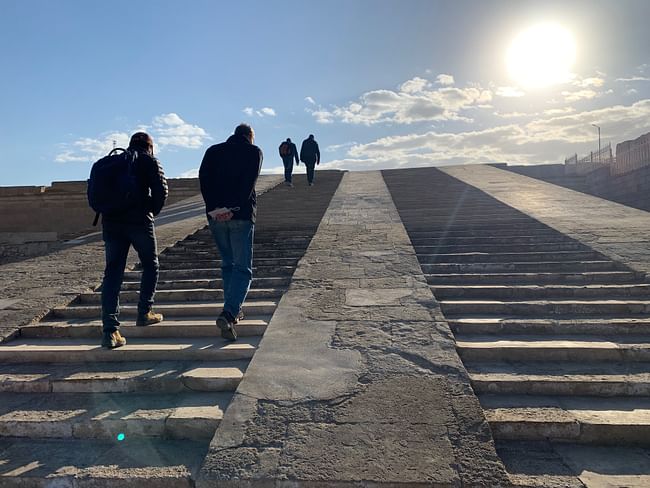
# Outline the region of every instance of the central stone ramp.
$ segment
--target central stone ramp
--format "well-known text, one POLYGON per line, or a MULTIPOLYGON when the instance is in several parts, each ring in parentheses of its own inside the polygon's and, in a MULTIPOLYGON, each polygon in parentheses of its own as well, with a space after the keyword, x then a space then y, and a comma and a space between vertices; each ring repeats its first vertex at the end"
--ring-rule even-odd
POLYGON ((474 187, 433 168, 383 172, 431 289, 456 336, 456 344, 488 419, 500 454, 516 483, 526 486, 650 486, 650 423, 650 287, 643 272, 637 272, 501 202, 474 187), (603 474, 593 478, 581 476, 583 469, 603 474), (594 460, 608 458, 608 462, 598 468, 594 460), (632 469, 626 459, 642 460, 632 469))
POLYGON ((261 344, 211 444, 196 487, 318 487, 509 487, 505 470, 498 460, 485 418, 469 384, 469 379, 454 349, 453 338, 436 305, 379 171, 346 173, 315 236, 294 275, 291 287, 281 300, 261 344))
POLYGON ((319 172, 318 186, 308 187, 304 176, 298 175, 295 188, 278 187, 260 196, 254 247, 254 280, 242 321, 237 325, 241 338, 232 344, 220 339, 214 320, 221 310, 223 294, 218 254, 208 229, 200 230, 160 254, 161 278, 155 308, 166 315, 163 323, 147 327, 134 327, 140 273, 137 269, 127 271, 121 297, 122 331, 129 341, 125 347, 110 351, 100 348, 100 291, 80 294, 70 305, 53 309, 45 320, 22 329, 20 338, 0 345, 0 487, 48 486, 64 487, 109 486, 146 488, 194 486, 194 479, 212 437, 252 357, 267 326, 340 181, 341 172, 319 172))

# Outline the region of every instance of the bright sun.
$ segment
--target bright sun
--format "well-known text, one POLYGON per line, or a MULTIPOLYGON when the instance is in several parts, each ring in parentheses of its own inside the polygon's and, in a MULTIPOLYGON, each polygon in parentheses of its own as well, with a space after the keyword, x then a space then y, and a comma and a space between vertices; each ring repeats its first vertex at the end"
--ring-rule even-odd
POLYGON ((507 66, 511 78, 521 86, 527 88, 541 88, 567 81, 570 77, 571 68, 575 60, 576 52, 576 47, 573 37, 569 31, 557 24, 547 23, 533 26, 523 31, 514 38, 507 52, 507 66))

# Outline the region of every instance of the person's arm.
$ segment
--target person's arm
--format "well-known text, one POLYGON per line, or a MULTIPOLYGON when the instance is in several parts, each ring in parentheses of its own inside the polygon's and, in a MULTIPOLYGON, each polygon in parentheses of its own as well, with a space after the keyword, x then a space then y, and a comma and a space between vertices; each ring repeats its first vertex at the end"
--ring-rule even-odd
POLYGON ((213 184, 215 178, 210 148, 208 149, 203 158, 199 171, 199 176, 201 192, 206 206, 206 211, 210 211, 221 206, 214 191, 213 184))
POLYGON ((298 154, 297 147, 296 145, 292 143, 292 146, 293 156, 295 159, 296 165, 299 165, 299 158, 298 154))
POLYGON ((247 165, 247 169, 244 175, 244 181, 242 185, 242 193, 240 196, 240 208, 244 208, 255 189, 256 183, 262 167, 263 155, 261 149, 257 148, 257 152, 255 164, 251 164, 247 165))
POLYGON ((153 215, 156 216, 160 213, 168 196, 168 185, 162 168, 159 161, 155 158, 152 158, 151 172, 149 180, 149 186, 151 191, 152 211, 153 215))
POLYGON ((316 158, 316 164, 318 165, 320 162, 320 153, 318 143, 314 141, 315 146, 316 158))

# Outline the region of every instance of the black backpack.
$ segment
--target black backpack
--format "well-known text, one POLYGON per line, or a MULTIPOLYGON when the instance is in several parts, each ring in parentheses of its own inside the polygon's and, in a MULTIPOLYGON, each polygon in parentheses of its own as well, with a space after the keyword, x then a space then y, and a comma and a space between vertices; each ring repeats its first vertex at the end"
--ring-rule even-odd
POLYGON ((291 147, 289 143, 285 141, 280 146, 279 151, 281 156, 284 157, 292 156, 292 154, 291 147))
POLYGON ((100 214, 106 214, 123 212, 136 205, 139 201, 140 193, 136 171, 137 152, 127 150, 120 148, 115 148, 106 156, 100 159, 93 164, 88 182, 87 193, 89 205, 97 213, 93 225, 96 225, 100 214))

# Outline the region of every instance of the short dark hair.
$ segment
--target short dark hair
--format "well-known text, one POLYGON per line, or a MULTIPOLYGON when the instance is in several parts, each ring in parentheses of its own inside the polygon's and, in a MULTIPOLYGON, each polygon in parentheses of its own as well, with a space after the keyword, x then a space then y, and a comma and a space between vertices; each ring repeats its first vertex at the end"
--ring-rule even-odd
POLYGON ((309 139, 314 139, 314 135, 312 134, 310 134, 309 137, 309 139))
POLYGON ((153 151, 153 140, 151 136, 145 132, 135 132, 131 137, 129 144, 129 148, 142 149, 146 151, 153 151))
POLYGON ((234 135, 242 136, 246 137, 250 137, 254 136, 254 132, 251 126, 245 123, 241 123, 235 128, 234 135))

